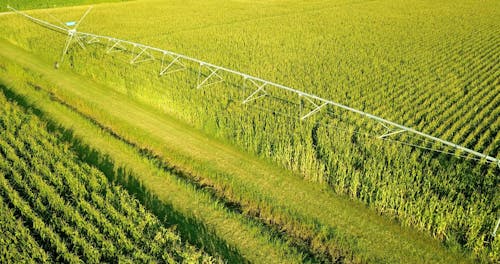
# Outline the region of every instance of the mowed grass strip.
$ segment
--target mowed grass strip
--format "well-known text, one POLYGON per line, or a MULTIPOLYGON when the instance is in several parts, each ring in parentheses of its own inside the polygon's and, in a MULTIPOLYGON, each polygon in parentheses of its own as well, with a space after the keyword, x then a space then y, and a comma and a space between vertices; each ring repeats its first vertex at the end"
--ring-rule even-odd
MULTIPOLYGON (((397 224, 377 215, 360 204, 336 196, 317 184, 306 182, 299 177, 241 152, 236 149, 208 137, 151 108, 132 100, 125 95, 70 73, 54 71, 48 64, 2 40, 0 55, 9 60, 14 61, 40 74, 56 85, 57 89, 52 91, 58 95, 78 97, 83 102, 72 106, 76 108, 84 106, 86 101, 92 108, 85 108, 88 114, 128 140, 152 150, 166 159, 170 156, 190 157, 190 163, 180 163, 188 171, 200 172, 206 165, 219 176, 213 176, 211 180, 220 182, 233 189, 242 201, 249 202, 253 200, 259 206, 269 206, 281 213, 283 217, 317 223, 321 226, 334 229, 339 236, 348 238, 347 246, 354 246, 353 251, 364 259, 375 261, 407 263, 423 263, 435 262, 450 263, 467 262, 462 256, 448 250, 436 241, 427 236, 409 229, 402 228, 397 224)), ((176 194, 166 195, 165 191, 154 186, 163 186, 165 178, 151 176, 141 178, 151 190, 171 199, 180 199, 179 203, 185 203, 176 194)), ((57 117, 58 122, 69 124, 73 122, 71 118, 54 110, 55 106, 45 110, 57 117)), ((83 137, 90 137, 88 142, 106 149, 108 143, 97 137, 77 133, 83 137)), ((249 248, 243 235, 236 245, 240 251, 253 251, 257 248, 249 248)), ((122 152, 106 150, 123 162, 128 159, 122 152)), ((140 170, 147 170, 143 165, 124 162, 124 166, 140 170)), ((259 257, 271 257, 265 253, 258 256, 250 254, 255 260, 264 261, 259 257)), ((205 219, 208 225, 218 226, 216 222, 205 219)), ((79 125, 72 125, 75 131, 80 130, 79 125)), ((278 257, 275 253, 271 258, 279 262, 278 257)))

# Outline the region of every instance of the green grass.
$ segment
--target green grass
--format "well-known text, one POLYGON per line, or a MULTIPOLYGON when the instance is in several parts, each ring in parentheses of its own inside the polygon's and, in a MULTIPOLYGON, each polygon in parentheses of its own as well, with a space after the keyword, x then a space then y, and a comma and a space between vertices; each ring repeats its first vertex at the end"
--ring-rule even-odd
MULTIPOLYGON (((457 262, 467 260, 451 252, 429 237, 409 229, 402 228, 397 224, 381 217, 359 204, 334 195, 329 191, 313 183, 305 182, 297 176, 272 166, 201 134, 165 115, 155 115, 154 109, 130 99, 110 89, 67 72, 55 71, 44 63, 5 42, 2 42, 2 56, 8 61, 19 63, 48 80, 47 84, 34 80, 44 86, 40 89, 52 93, 52 98, 58 98, 101 125, 108 128, 127 141, 136 144, 138 148, 147 149, 158 155, 169 164, 174 164, 220 189, 226 197, 242 204, 249 210, 260 210, 262 218, 270 217, 291 234, 300 233, 307 238, 325 239, 318 246, 332 245, 345 252, 351 252, 353 260, 401 262, 411 263, 428 262, 457 262)), ((44 99, 32 100, 60 124, 73 129, 79 138, 113 158, 118 164, 138 172, 134 173, 151 192, 188 212, 201 210, 191 204, 199 199, 183 197, 181 192, 172 193, 164 189, 169 183, 168 177, 154 177, 148 168, 136 161, 122 143, 99 132, 90 130, 92 126, 64 107, 48 100, 44 99)), ((231 218, 222 220, 226 215, 218 216, 204 212, 200 218, 209 226, 222 231, 216 232, 248 258, 260 262, 267 262, 262 258, 267 256, 278 262, 278 255, 265 254, 263 246, 251 247, 251 236, 239 234, 236 241, 232 233, 239 229, 229 224, 231 218), (220 226, 217 221, 223 221, 224 225, 220 226)), ((33 89, 18 83, 15 90, 28 97, 35 96, 33 89)), ((9 71, 2 76, 27 75, 9 71)))

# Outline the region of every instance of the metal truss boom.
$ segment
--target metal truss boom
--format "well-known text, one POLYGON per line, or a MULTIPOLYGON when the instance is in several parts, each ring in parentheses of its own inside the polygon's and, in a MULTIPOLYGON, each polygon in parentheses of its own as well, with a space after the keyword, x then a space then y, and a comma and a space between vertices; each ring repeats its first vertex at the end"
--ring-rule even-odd
MULTIPOLYGON (((77 37, 84 39, 90 39, 92 42, 107 41, 116 45, 129 45, 137 48, 142 52, 146 51, 160 53, 159 57, 167 55, 173 58, 177 63, 181 60, 192 62, 200 65, 200 69, 197 88, 210 85, 207 81, 214 76, 222 80, 220 73, 232 74, 241 77, 245 80, 251 81, 255 84, 259 83, 257 90, 242 102, 246 103, 259 97, 253 97, 260 92, 265 92, 263 87, 274 87, 297 95, 304 98, 318 102, 313 110, 300 119, 304 119, 319 111, 323 107, 328 105, 348 111, 378 122, 387 128, 393 128, 378 138, 383 139, 403 132, 416 135, 434 142, 437 142, 442 144, 467 153, 491 163, 495 163, 500 169, 500 160, 492 156, 487 155, 454 143, 419 131, 407 126, 402 125, 372 114, 330 100, 283 85, 244 73, 213 64, 181 54, 142 44, 107 36, 103 36, 90 33, 79 32, 70 30, 33 17, 18 11, 8 5, 8 9, 29 19, 36 23, 67 35, 73 34, 77 37), (200 80, 202 67, 209 69, 210 73, 205 79, 200 80)), ((165 73, 165 66, 159 73, 161 74, 165 73)))

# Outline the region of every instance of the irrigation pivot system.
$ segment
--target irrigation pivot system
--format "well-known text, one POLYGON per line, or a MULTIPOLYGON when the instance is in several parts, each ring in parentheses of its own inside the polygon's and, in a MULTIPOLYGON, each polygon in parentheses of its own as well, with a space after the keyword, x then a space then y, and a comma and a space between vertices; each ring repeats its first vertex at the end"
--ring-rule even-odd
POLYGON ((249 83, 254 87, 254 91, 243 100, 241 104, 246 104, 252 101, 257 100, 268 95, 267 88, 276 88, 304 99, 313 106, 311 110, 300 116, 300 120, 305 120, 319 111, 326 106, 330 106, 348 111, 362 116, 380 123, 387 131, 377 138, 384 140, 397 134, 406 133, 414 135, 433 142, 439 143, 452 148, 469 154, 478 159, 484 160, 489 163, 495 163, 500 169, 500 160, 496 158, 422 132, 418 131, 414 129, 339 103, 308 93, 286 86, 234 70, 170 51, 108 36, 104 36, 77 31, 78 27, 91 9, 90 7, 77 22, 69 22, 60 26, 51 23, 34 17, 8 6, 7 8, 18 14, 23 16, 35 23, 68 36, 60 58, 56 65, 56 69, 60 63, 62 63, 71 45, 76 43, 85 50, 85 45, 96 43, 106 44, 106 53, 126 51, 135 55, 130 61, 131 65, 147 61, 156 60, 161 61, 161 66, 159 72, 159 76, 187 69, 185 62, 191 62, 199 65, 197 83, 196 87, 197 89, 225 81, 221 73, 231 74, 242 78, 244 82, 249 83), (208 74, 201 73, 208 70, 208 74))

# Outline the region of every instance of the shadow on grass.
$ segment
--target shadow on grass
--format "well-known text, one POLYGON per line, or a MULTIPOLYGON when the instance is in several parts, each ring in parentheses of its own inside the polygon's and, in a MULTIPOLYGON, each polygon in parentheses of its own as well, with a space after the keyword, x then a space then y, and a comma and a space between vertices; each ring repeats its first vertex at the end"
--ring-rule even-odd
POLYGON ((122 186, 160 219, 165 226, 175 225, 176 229, 184 240, 204 250, 212 255, 222 257, 227 263, 247 263, 248 261, 234 248, 230 246, 222 239, 218 237, 206 226, 201 222, 192 217, 187 216, 176 210, 171 204, 161 200, 147 189, 134 175, 131 170, 121 167, 117 167, 109 156, 104 155, 97 150, 90 147, 74 136, 72 130, 69 130, 55 123, 51 120, 40 110, 31 104, 22 96, 16 93, 4 85, 0 84, 0 91, 8 98, 37 116, 47 123, 47 128, 51 131, 61 135, 61 140, 70 143, 73 149, 81 160, 94 166, 104 173, 110 182, 117 183, 122 186))

